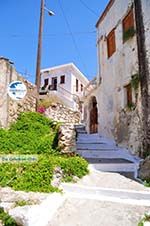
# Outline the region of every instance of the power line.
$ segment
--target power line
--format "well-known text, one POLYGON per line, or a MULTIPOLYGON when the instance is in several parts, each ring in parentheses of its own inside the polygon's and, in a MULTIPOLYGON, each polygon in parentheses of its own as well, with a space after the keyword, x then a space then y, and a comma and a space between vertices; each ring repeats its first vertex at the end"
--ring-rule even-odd
POLYGON ((67 18, 65 14, 65 12, 63 8, 60 0, 58 0, 58 2, 60 6, 60 8, 64 17, 66 24, 68 28, 69 33, 72 39, 74 46, 79 57, 84 69, 85 69, 86 73, 87 71, 87 69, 85 64, 81 56, 80 52, 76 43, 76 40, 75 39, 69 23, 67 18))
MULTIPOLYGON (((9 34, 7 35, 1 35, 0 38, 7 38, 5 37, 14 38, 31 38, 35 36, 33 33, 33 35, 29 34, 31 35, 25 34, 9 34)), ((43 34, 44 37, 54 37, 52 36, 56 37, 56 36, 60 37, 60 35, 63 36, 71 36, 71 34, 69 33, 51 33, 47 34, 49 33, 45 34, 47 33, 43 34)), ((96 33, 96 31, 82 31, 84 32, 80 31, 75 32, 71 33, 74 35, 92 35, 96 33)))
POLYGON ((99 16, 97 12, 96 12, 87 5, 83 0, 79 0, 82 5, 84 5, 84 7, 88 9, 90 12, 96 16, 99 16))

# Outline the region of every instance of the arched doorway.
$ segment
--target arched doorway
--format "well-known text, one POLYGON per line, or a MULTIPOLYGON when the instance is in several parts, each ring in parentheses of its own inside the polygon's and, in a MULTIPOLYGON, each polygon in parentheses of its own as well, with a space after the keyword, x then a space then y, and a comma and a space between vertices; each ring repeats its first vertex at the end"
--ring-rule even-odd
POLYGON ((90 107, 90 133, 97 133, 98 131, 98 114, 97 101, 95 96, 93 96, 92 98, 91 96, 90 107))

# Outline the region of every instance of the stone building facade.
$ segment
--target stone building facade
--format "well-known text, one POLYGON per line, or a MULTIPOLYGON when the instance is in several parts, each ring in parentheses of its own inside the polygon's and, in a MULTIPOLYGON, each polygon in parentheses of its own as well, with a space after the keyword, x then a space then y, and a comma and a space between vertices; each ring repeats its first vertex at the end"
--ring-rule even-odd
POLYGON ((36 87, 32 84, 26 80, 18 73, 13 65, 13 63, 9 61, 10 60, 3 57, 1 57, 0 60, 0 127, 7 127, 9 126, 11 122, 15 121, 20 113, 26 111, 35 111, 36 105, 36 87), (7 91, 8 85, 13 81, 18 81, 18 80, 23 82, 25 85, 27 89, 27 93, 25 97, 21 100, 17 101, 13 100, 8 96, 7 91))
POLYGON ((148 126, 148 120, 150 120, 150 114, 148 109, 150 109, 149 95, 150 79, 149 75, 150 67, 149 57, 150 51, 150 34, 149 30, 150 20, 150 2, 146 0, 139 0, 141 8, 139 9, 142 17, 139 21, 143 20, 143 27, 145 35, 145 39, 143 41, 143 45, 145 45, 145 60, 148 66, 147 68, 146 75, 141 70, 140 65, 139 42, 138 40, 140 36, 136 18, 139 16, 139 10, 137 13, 137 8, 134 0, 110 0, 106 8, 100 17, 96 25, 97 31, 97 43, 98 65, 98 72, 96 82, 90 90, 90 92, 87 92, 84 99, 85 111, 85 116, 86 126, 89 133, 93 133, 97 132, 109 137, 115 138, 118 143, 130 149, 132 153, 137 154, 142 156, 144 151, 143 141, 146 137, 148 143, 148 131, 145 129, 143 124, 144 118, 143 112, 147 111, 147 128, 148 126), (147 104, 143 105, 142 78, 146 76, 147 87, 143 88, 146 92, 147 104), (95 112, 95 119, 92 121, 92 112, 95 112))

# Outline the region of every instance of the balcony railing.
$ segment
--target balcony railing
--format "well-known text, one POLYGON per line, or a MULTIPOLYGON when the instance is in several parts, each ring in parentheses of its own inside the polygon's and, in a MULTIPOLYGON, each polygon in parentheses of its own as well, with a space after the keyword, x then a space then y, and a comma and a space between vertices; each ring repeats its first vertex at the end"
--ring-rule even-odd
POLYGON ((44 95, 48 93, 50 91, 56 91, 57 89, 57 85, 53 84, 55 85, 48 85, 44 86, 39 89, 39 94, 44 95))

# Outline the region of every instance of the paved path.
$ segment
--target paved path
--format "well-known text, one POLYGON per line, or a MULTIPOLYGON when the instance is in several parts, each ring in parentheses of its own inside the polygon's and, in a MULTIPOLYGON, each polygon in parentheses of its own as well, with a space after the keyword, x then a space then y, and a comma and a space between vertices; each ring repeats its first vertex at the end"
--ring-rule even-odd
POLYGON ((60 207, 49 224, 49 226, 137 226, 138 223, 144 213, 150 209, 148 207, 131 205, 127 204, 122 204, 110 202, 106 202, 98 200, 76 199, 78 198, 68 198, 65 202, 62 207, 60 207))
POLYGON ((92 170, 90 175, 86 176, 76 184, 63 183, 62 187, 65 193, 66 198, 64 203, 59 208, 47 226, 119 226, 137 226, 141 218, 145 213, 150 211, 150 189, 145 187, 141 184, 137 182, 115 173, 106 173, 92 170), (105 186, 109 184, 110 188, 105 186), (109 178, 109 182, 106 180, 109 178))
POLYGON ((146 188, 141 184, 135 181, 115 173, 111 173, 101 172, 91 169, 90 174, 86 176, 76 184, 70 183, 62 183, 63 192, 62 194, 58 193, 49 194, 47 198, 39 205, 28 206, 24 207, 17 207, 9 212, 11 215, 17 217, 14 219, 21 219, 21 222, 28 222, 23 225, 30 226, 102 226, 137 226, 142 216, 146 213, 150 211, 150 189, 146 188))
POLYGON ((148 188, 144 186, 140 183, 134 180, 121 175, 118 173, 114 173, 98 171, 92 168, 94 167, 90 166, 89 165, 90 174, 84 177, 80 180, 79 180, 77 184, 80 185, 95 187, 107 188, 118 189, 132 190, 139 191, 150 191, 150 188, 148 188))

